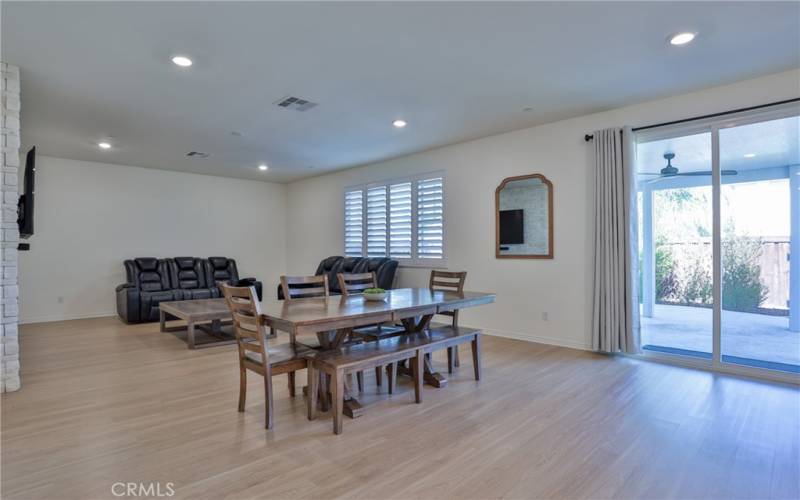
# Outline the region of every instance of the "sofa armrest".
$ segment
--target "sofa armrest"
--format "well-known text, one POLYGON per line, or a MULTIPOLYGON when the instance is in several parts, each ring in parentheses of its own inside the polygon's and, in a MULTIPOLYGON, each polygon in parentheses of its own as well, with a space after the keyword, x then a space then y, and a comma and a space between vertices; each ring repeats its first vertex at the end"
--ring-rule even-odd
POLYGON ((140 321, 140 290, 130 283, 125 283, 116 287, 116 294, 117 312, 121 319, 128 323, 132 323, 140 321))
POLYGON ((251 286, 255 288, 258 299, 260 302, 262 299, 262 282, 257 280, 251 276, 246 278, 242 278, 238 280, 235 284, 235 286, 251 286))

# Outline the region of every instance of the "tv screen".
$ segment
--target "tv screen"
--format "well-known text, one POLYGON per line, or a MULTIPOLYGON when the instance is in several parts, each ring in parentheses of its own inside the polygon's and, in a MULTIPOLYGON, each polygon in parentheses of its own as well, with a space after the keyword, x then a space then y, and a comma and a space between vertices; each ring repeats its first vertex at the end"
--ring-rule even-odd
POLYGON ((500 245, 517 244, 524 244, 524 238, 523 209, 517 209, 515 210, 503 210, 499 212, 500 216, 500 245))
POLYGON ((18 225, 21 238, 28 238, 33 235, 34 229, 34 203, 35 169, 35 146, 27 154, 25 167, 23 191, 19 199, 18 206, 18 225))

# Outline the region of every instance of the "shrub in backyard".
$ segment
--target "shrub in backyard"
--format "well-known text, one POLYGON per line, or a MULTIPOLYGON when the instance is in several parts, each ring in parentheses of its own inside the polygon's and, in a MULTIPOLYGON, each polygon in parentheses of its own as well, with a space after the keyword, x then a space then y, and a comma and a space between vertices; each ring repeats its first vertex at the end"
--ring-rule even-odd
POLYGON ((655 255, 655 282, 656 302, 676 300, 679 288, 678 281, 675 270, 675 262, 672 251, 669 246, 663 245, 657 245, 655 255))
POLYGON ((761 269, 758 260, 761 254, 762 243, 759 238, 752 238, 744 236, 726 235, 722 242, 722 261, 723 271, 722 294, 722 307, 727 310, 748 312, 756 310, 766 300, 768 289, 760 280, 761 269))

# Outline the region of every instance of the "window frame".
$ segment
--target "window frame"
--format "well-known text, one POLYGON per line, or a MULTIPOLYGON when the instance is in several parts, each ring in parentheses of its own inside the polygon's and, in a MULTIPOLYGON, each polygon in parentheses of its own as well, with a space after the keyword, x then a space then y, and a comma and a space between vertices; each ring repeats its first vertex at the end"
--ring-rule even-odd
POLYGON ((444 171, 434 171, 408 176, 391 178, 383 180, 345 186, 342 195, 342 213, 344 225, 342 229, 344 255, 348 257, 346 250, 346 241, 347 193, 355 191, 361 191, 362 205, 362 232, 361 257, 368 258, 367 249, 368 230, 367 225, 368 215, 367 208, 368 190, 384 186, 386 193, 387 216, 386 221, 386 252, 385 257, 397 260, 401 267, 434 268, 447 268, 447 251, 446 236, 447 232, 446 211, 446 176, 444 171), (441 259, 431 258, 419 258, 418 253, 418 181, 441 178, 442 188, 442 255, 441 259), (412 235, 411 246, 412 257, 408 258, 391 257, 390 218, 389 204, 391 197, 391 185, 411 183, 411 231, 412 235))

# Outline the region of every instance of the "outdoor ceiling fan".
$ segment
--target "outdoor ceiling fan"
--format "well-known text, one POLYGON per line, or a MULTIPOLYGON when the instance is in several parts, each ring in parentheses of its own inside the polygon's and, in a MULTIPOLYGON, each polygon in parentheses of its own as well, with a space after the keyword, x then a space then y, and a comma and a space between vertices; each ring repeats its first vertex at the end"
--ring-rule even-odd
MULTIPOLYGON (((681 173, 678 168, 671 164, 671 160, 675 158, 675 153, 664 153, 663 158, 667 160, 667 165, 661 169, 659 173, 641 173, 638 175, 650 175, 659 176, 658 178, 650 181, 651 182, 656 182, 665 178, 680 176, 709 176, 713 173, 710 171, 697 171, 681 173)), ((737 170, 722 170, 720 175, 737 175, 737 170)))

